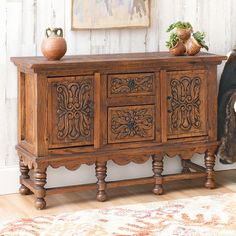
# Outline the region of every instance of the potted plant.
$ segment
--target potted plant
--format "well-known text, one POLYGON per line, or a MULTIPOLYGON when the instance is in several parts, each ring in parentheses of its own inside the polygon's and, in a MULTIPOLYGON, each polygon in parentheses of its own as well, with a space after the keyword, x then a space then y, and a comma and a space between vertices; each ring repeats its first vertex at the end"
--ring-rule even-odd
POLYGON ((184 43, 182 42, 177 34, 177 33, 172 32, 168 41, 166 41, 166 45, 169 49, 170 53, 171 53, 176 56, 185 55, 183 54, 187 51, 186 50, 184 43))
POLYGON ((209 49, 205 42, 205 34, 206 33, 197 31, 196 33, 193 33, 192 37, 185 43, 186 49, 187 54, 192 56, 193 55, 197 54, 201 49, 201 48, 205 48, 208 52, 208 48, 209 49))
POLYGON ((171 24, 167 30, 167 32, 169 32, 175 29, 176 29, 176 32, 180 39, 184 41, 188 40, 190 38, 192 31, 192 25, 188 22, 184 22, 178 21, 178 22, 171 24))

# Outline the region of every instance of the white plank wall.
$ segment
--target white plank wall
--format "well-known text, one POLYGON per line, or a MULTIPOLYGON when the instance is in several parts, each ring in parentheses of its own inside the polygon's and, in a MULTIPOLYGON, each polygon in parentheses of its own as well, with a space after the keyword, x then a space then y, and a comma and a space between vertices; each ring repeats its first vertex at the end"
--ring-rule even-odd
MULTIPOLYGON (((10 56, 20 56, 41 55, 40 45, 45 33, 45 29, 51 26, 62 27, 68 44, 68 55, 73 54, 94 54, 107 53, 130 52, 143 52, 165 50, 165 42, 168 36, 166 32, 168 25, 178 20, 190 21, 196 30, 206 31, 207 35, 206 40, 210 47, 210 53, 226 54, 236 43, 236 0, 151 0, 151 27, 143 29, 95 30, 71 31, 71 0, 0 0, 0 93, 0 148, 1 152, 0 157, 0 168, 16 165, 18 162, 14 147, 16 143, 17 119, 17 108, 16 104, 17 94, 16 69, 10 61, 10 56)), ((220 76, 222 65, 218 71, 218 79, 220 76)), ((169 162, 170 169, 174 169, 174 165, 169 162)), ((218 165, 219 169, 225 167, 218 165)))

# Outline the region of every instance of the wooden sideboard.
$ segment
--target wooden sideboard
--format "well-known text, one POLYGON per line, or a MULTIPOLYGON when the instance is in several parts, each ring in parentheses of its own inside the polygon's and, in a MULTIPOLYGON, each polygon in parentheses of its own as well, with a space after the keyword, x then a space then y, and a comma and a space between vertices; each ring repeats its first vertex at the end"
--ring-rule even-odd
POLYGON ((49 194, 90 189, 97 189, 97 200, 103 201, 107 198, 106 189, 122 186, 127 186, 139 184, 154 184, 153 192, 158 195, 163 193, 163 182, 206 177, 205 187, 214 188, 214 174, 215 152, 218 146, 217 137, 217 65, 227 57, 204 53, 200 53, 196 56, 173 57, 167 52, 155 52, 153 53, 144 53, 80 56, 68 56, 59 61, 48 61, 42 57, 26 57, 10 58, 18 68, 18 144, 16 148, 19 154, 21 175, 20 180, 20 194, 28 194, 32 192, 36 195, 35 207, 42 210, 46 205, 45 196, 49 194), (74 186, 51 188, 45 189, 47 166, 55 168, 63 166, 70 170, 78 169, 81 164, 95 165, 95 174, 97 178, 97 183, 74 186), (145 178, 106 182, 107 170, 107 161, 111 160, 119 165, 125 165, 131 162, 143 163, 151 157, 152 161, 153 176, 145 178), (182 161, 182 172, 174 175, 162 175, 163 169, 163 158, 166 154, 169 157, 180 156, 182 161), (191 158, 194 153, 205 154, 205 168, 192 162, 191 158), (29 170, 34 170, 34 178, 30 179, 29 170))

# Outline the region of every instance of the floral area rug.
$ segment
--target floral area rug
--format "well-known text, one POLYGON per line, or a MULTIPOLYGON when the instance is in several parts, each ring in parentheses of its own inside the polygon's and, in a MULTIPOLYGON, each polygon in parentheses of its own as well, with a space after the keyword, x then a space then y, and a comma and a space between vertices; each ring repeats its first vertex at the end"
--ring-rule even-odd
POLYGON ((70 213, 66 213, 58 215, 35 217, 37 218, 21 219, 6 223, 0 226, 0 236, 13 236, 17 235, 24 236, 33 236, 37 235, 50 236, 104 236, 108 235, 115 236, 178 236, 219 236, 223 235, 228 236, 236 236, 236 192, 227 194, 199 197, 177 200, 123 206, 119 207, 99 209, 95 210, 87 210, 70 213))

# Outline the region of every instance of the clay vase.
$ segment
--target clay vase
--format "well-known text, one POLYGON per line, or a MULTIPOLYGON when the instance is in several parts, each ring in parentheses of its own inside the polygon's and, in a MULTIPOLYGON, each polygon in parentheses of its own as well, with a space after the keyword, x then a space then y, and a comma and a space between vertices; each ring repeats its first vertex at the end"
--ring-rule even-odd
POLYGON ((188 39, 186 43, 185 42, 186 51, 189 56, 193 56, 197 54, 201 50, 202 46, 199 44, 195 38, 191 37, 192 38, 188 39))
POLYGON ((176 31, 177 34, 181 40, 185 42, 186 41, 190 38, 192 32, 192 28, 183 29, 181 28, 177 28, 176 31))
POLYGON ((67 45, 65 40, 63 37, 63 30, 60 28, 49 28, 47 29, 46 30, 46 36, 41 45, 41 50, 44 56, 49 60, 60 60, 65 54, 67 50, 67 45))
POLYGON ((174 55, 175 56, 180 56, 185 54, 186 50, 185 45, 184 46, 183 42, 179 41, 175 46, 170 49, 170 53, 174 55))

